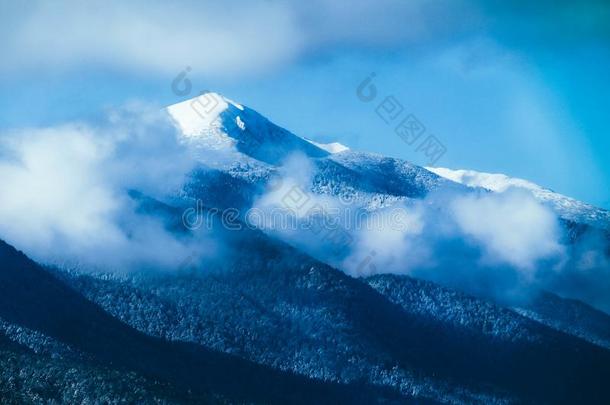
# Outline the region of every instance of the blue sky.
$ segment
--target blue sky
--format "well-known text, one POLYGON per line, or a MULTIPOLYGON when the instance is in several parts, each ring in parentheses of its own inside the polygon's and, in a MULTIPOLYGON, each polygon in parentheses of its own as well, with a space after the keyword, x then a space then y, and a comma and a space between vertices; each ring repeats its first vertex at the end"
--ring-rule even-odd
POLYGON ((220 2, 180 2, 170 5, 155 2, 107 3, 90 2, 85 6, 76 2, 16 4, 0 1, 0 32, 3 36, 0 52, 4 55, 0 70, 0 129, 53 125, 67 121, 95 119, 108 108, 136 99, 164 106, 185 99, 172 93, 171 81, 188 65, 193 97, 199 90, 212 89, 251 107, 299 135, 322 141, 339 141, 357 150, 376 152, 425 164, 425 157, 401 141, 375 113, 376 102, 365 104, 356 97, 356 86, 373 71, 380 98, 392 95, 448 148, 436 165, 453 168, 466 168, 526 178, 554 190, 610 209, 610 113, 610 8, 602 2, 526 2, 434 1, 361 1, 345 2, 318 0, 309 2, 233 2, 230 10, 220 2))

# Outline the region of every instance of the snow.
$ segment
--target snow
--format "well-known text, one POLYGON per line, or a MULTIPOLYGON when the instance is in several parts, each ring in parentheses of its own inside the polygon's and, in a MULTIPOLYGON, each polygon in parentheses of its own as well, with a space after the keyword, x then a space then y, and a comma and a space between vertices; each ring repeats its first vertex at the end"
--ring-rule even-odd
MULTIPOLYGON (((239 104, 217 93, 209 92, 194 98, 166 107, 167 112, 182 135, 182 140, 196 151, 228 151, 232 153, 238 153, 236 159, 244 159, 253 158, 266 163, 277 163, 292 153, 299 152, 311 157, 318 157, 327 156, 329 152, 315 146, 304 139, 274 124, 255 111, 239 104)), ((341 145, 331 145, 335 150, 347 149, 341 145)))
POLYGON ((244 122, 242 120, 240 116, 237 116, 235 120, 238 127, 243 131, 244 131, 246 127, 244 122))
MULTIPOLYGON (((243 111, 243 106, 217 93, 211 92, 206 92, 196 97, 167 107, 166 110, 176 125, 180 130, 185 139, 192 141, 196 141, 201 145, 208 146, 214 149, 223 149, 231 146, 235 143, 222 131, 222 125, 221 114, 226 111, 232 106, 243 111)), ((238 126, 243 130, 246 126, 237 122, 238 126)))
POLYGON ((208 165, 212 156, 205 150, 228 152, 228 156, 222 164, 216 165, 218 169, 227 171, 240 162, 253 170, 261 172, 255 175, 239 170, 239 177, 260 180, 262 172, 268 173, 292 153, 299 152, 319 160, 318 166, 324 167, 318 175, 319 184, 314 185, 315 191, 325 194, 332 194, 366 201, 365 205, 371 208, 405 198, 420 198, 435 189, 457 187, 485 188, 494 192, 503 192, 512 187, 528 190, 536 198, 556 211, 561 218, 602 228, 610 228, 610 212, 554 192, 529 181, 500 174, 484 173, 471 170, 454 170, 446 168, 423 168, 401 160, 372 154, 352 152, 348 147, 338 142, 320 143, 301 137, 273 124, 260 114, 217 93, 209 92, 189 100, 167 107, 167 111, 181 132, 185 141, 208 158, 208 165), (373 181, 375 190, 364 190, 359 184, 363 178, 373 181))
POLYGON ((503 174, 496 174, 473 171, 474 170, 454 170, 446 168, 434 167, 425 167, 430 171, 440 176, 469 187, 481 187, 496 192, 503 192, 512 187, 526 190, 531 192, 533 196, 541 202, 550 205, 562 218, 586 224, 597 227, 606 228, 610 228, 610 212, 608 211, 574 199, 545 188, 526 180, 518 178, 513 178, 503 174))
POLYGON ((454 170, 438 167, 426 167, 426 169, 440 176, 456 182, 471 187, 482 187, 492 191, 503 192, 512 187, 517 187, 532 190, 542 190, 542 187, 523 179, 515 178, 511 178, 503 174, 496 174, 479 172, 471 170, 454 170))
POLYGON ((325 144, 316 142, 306 138, 302 138, 304 139, 308 142, 319 148, 324 150, 332 154, 340 153, 346 151, 350 151, 349 147, 346 146, 338 142, 334 142, 325 144))

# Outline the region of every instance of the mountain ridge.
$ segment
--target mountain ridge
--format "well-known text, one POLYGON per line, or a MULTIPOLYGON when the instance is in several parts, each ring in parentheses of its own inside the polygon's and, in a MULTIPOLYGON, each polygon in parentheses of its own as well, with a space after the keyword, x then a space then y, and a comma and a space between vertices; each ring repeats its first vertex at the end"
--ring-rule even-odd
MULTIPOLYGON (((547 292, 537 283, 521 283, 524 276, 507 265, 485 264, 472 235, 459 234, 448 221, 454 195, 468 202, 503 194, 510 186, 520 185, 540 200, 551 191, 500 176, 500 183, 470 182, 437 169, 422 168, 405 160, 351 150, 338 143, 320 144, 279 127, 254 110, 215 93, 206 93, 166 108, 181 140, 197 162, 178 192, 154 197, 139 189, 126 190, 129 206, 140 219, 158 224, 161 232, 193 253, 166 269, 134 266, 119 274, 106 269, 68 269, 43 266, 0 240, 0 363, 8 369, 0 381, 0 393, 15 391, 15 398, 27 398, 41 373, 45 374, 40 396, 51 401, 61 397, 57 390, 80 381, 84 398, 93 402, 105 398, 91 381, 99 381, 113 399, 128 390, 121 377, 134 386, 132 401, 180 403, 447 403, 451 404, 592 403, 610 401, 610 388, 605 381, 610 372, 610 316, 583 303, 547 292), (382 214, 401 206, 415 216, 406 230, 383 229, 366 235, 375 243, 371 247, 357 230, 341 225, 353 240, 332 240, 315 228, 291 230, 252 225, 245 213, 274 207, 296 188, 306 204, 353 209, 352 215, 382 214), (440 250, 416 271, 411 272, 410 258, 399 243, 426 230, 447 238, 438 243, 440 250), (517 286, 521 295, 496 297, 495 290, 517 286), (456 282, 462 277, 477 280, 476 293, 456 282), (425 274, 436 262, 451 276, 425 274), (368 255, 353 272, 345 263, 368 255), (509 270, 506 285, 494 273, 509 270), (77 370, 75 377, 63 378, 66 369, 77 370), (419 220, 432 219, 431 227, 418 226, 419 220), (218 211, 237 213, 228 221, 218 211), (16 374, 27 375, 14 384, 16 374), (380 260, 389 251, 391 261, 380 260)), ((574 205, 573 216, 557 223, 566 230, 565 245, 575 250, 597 223, 586 221, 586 206, 574 205)), ((438 241, 423 239, 424 244, 410 246, 410 252, 425 257, 426 242, 432 245, 438 241)), ((542 263, 542 277, 555 274, 551 261, 542 263)), ((475 219, 483 214, 477 207, 475 219)))
MULTIPOLYGON (((610 229, 610 211, 594 206, 554 192, 529 181, 510 177, 506 175, 477 172, 472 170, 453 170, 440 167, 420 167, 402 159, 388 157, 372 153, 354 152, 349 147, 336 142, 322 144, 294 134, 274 124, 259 113, 220 94, 212 92, 205 92, 197 97, 168 106, 166 110, 189 144, 193 145, 196 149, 206 149, 228 153, 231 160, 256 166, 262 164, 260 170, 271 172, 292 153, 301 153, 310 158, 317 159, 326 159, 344 164, 357 165, 376 160, 378 169, 383 161, 392 162, 396 165, 405 165, 421 169, 420 173, 411 172, 429 181, 423 186, 429 191, 438 187, 439 181, 434 176, 457 185, 450 186, 445 182, 443 187, 455 187, 480 188, 502 193, 510 187, 517 187, 528 191, 539 201, 551 207, 563 219, 605 229, 610 229)), ((229 172, 234 165, 224 163, 219 166, 213 165, 212 167, 229 172)), ((384 197, 360 196, 362 200, 384 197)), ((378 195, 392 196, 392 192, 382 192, 378 195)), ((393 196, 407 196, 403 192, 393 196)), ((345 191, 339 195, 346 195, 345 191)))

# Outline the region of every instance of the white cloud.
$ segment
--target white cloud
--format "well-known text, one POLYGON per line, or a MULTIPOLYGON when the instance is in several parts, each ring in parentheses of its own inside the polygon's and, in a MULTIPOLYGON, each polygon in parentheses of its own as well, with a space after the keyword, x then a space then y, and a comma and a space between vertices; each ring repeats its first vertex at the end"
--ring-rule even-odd
POLYGON ((360 276, 381 273, 414 274, 439 281, 453 280, 466 284, 477 274, 492 279, 512 274, 525 283, 535 283, 538 275, 538 270, 565 263, 566 253, 562 243, 563 231, 554 212, 536 200, 528 191, 510 189, 501 193, 479 191, 467 192, 454 190, 431 194, 423 200, 389 208, 374 215, 387 216, 397 211, 401 213, 400 222, 407 226, 391 227, 398 222, 395 217, 380 222, 385 226, 378 228, 363 228, 355 232, 355 242, 349 254, 340 267, 350 274, 360 276))
POLYGON ((162 195, 179 186, 193 163, 177 141, 175 131, 167 116, 134 107, 114 114, 109 123, 95 127, 82 124, 72 124, 48 128, 23 129, 16 132, 0 134, 0 149, 4 152, 0 159, 0 234, 3 239, 40 261, 52 264, 121 270, 145 267, 164 268, 174 266, 194 251, 189 242, 181 241, 165 230, 162 223, 137 211, 134 203, 127 195, 129 190, 136 189, 152 196, 162 195))
POLYGON ((562 248, 559 242, 561 235, 560 227, 556 216, 551 209, 541 205, 530 193, 520 190, 510 189, 505 192, 484 194, 459 196, 452 201, 451 208, 453 218, 463 233, 481 245, 486 253, 486 260, 493 263, 507 263, 525 271, 533 271, 537 261, 562 254, 562 248))
POLYGON ((422 1, 406 2, 391 0, 372 2, 359 0, 346 5, 329 0, 274 2, 252 2, 237 0, 230 3, 182 1, 178 2, 139 1, 127 2, 94 0, 89 2, 67 1, 57 3, 38 1, 22 4, 2 4, 0 11, 3 39, 0 49, 9 69, 34 68, 41 66, 60 69, 98 65, 138 72, 176 73, 188 65, 200 74, 220 75, 257 72, 279 66, 294 59, 329 46, 373 46, 412 43, 448 31, 448 26, 465 24, 455 16, 467 12, 461 4, 443 1, 443 7, 422 1))
POLYGON ((431 249, 424 244, 419 243, 423 233, 425 224, 423 205, 415 204, 408 207, 404 205, 385 209, 372 214, 380 226, 366 227, 359 229, 355 232, 355 242, 348 257, 343 262, 341 266, 347 273, 357 277, 380 273, 407 273, 414 268, 421 265, 430 260, 431 249))
POLYGON ((0 176, 2 180, 0 216, 3 229, 11 240, 18 234, 28 235, 33 239, 38 239, 37 243, 50 243, 56 234, 61 235, 77 233, 89 238, 96 234, 110 237, 117 232, 113 227, 108 227, 103 218, 111 215, 118 208, 111 190, 107 188, 102 177, 96 171, 109 153, 106 145, 97 141, 90 129, 73 126, 26 131, 6 137, 3 141, 3 148, 7 148, 16 160, 0 162, 0 176))

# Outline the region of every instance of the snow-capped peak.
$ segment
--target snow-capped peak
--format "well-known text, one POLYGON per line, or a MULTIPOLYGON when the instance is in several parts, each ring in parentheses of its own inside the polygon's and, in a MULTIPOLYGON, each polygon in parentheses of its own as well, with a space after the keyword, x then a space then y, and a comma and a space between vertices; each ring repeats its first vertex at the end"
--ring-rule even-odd
MULTIPOLYGON (((186 141, 195 148, 206 150, 225 150, 247 159, 251 158, 269 164, 277 164, 284 160, 291 154, 297 152, 310 157, 321 157, 328 156, 330 150, 318 146, 274 124, 257 112, 217 93, 209 92, 194 98, 170 106, 166 109, 186 141)), ((332 144, 326 146, 335 151, 346 150, 345 146, 338 144, 332 144)))
POLYGON ((327 143, 325 144, 316 142, 307 138, 302 138, 305 139, 305 140, 321 149, 322 149, 332 154, 340 153, 346 151, 350 151, 349 147, 346 146, 338 142, 327 143))
POLYGON ((434 167, 426 167, 426 169, 440 176, 469 187, 481 187, 496 192, 503 192, 510 188, 517 188, 529 191, 537 199, 542 203, 550 205, 562 218, 588 224, 597 227, 606 228, 610 228, 610 211, 605 210, 560 194, 531 182, 520 178, 512 178, 503 174, 496 174, 473 171, 474 170, 454 170, 446 168, 434 167))
POLYGON ((196 97, 167 107, 167 111, 180 129, 182 133, 185 137, 200 137, 208 134, 211 128, 219 127, 221 125, 219 118, 222 113, 228 110, 231 106, 241 111, 244 110, 243 106, 217 93, 211 92, 205 92, 196 97))
POLYGON ((505 191, 511 187, 516 187, 531 190, 543 191, 544 189, 538 185, 529 181, 522 179, 509 177, 503 174, 495 173, 486 173, 463 169, 455 170, 439 167, 426 167, 426 169, 440 176, 469 187, 481 187, 492 191, 501 192, 505 191))

